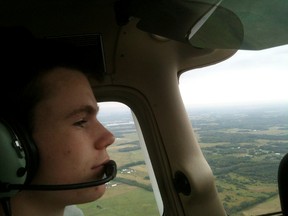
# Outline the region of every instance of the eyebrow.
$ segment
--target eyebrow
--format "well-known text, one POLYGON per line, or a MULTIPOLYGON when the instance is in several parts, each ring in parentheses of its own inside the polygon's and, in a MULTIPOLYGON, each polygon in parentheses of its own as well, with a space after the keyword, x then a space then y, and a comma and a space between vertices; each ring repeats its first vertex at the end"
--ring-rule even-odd
POLYGON ((96 108, 90 105, 84 105, 86 106, 82 106, 76 109, 75 109, 66 116, 65 118, 69 118, 73 116, 75 116, 79 114, 84 113, 92 115, 97 114, 99 111, 99 106, 96 106, 96 108))

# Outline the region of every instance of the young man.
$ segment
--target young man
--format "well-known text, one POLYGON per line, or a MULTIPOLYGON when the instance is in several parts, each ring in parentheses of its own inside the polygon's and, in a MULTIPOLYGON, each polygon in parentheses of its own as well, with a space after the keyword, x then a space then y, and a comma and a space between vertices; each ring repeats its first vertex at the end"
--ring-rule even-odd
MULTIPOLYGON (((8 53, 5 60, 1 62, 2 68, 1 76, 7 76, 1 80, 0 97, 4 104, 0 109, 0 115, 8 121, 16 122, 22 126, 37 148, 38 158, 35 173, 30 177, 29 184, 34 185, 62 185, 93 181, 102 178, 104 174, 104 166, 110 159, 105 149, 114 142, 114 136, 97 120, 98 106, 87 77, 75 63, 75 57, 66 46, 59 48, 43 41, 36 43, 31 39, 25 41, 25 45, 4 47, 8 53), (32 51, 33 55, 23 55, 23 53, 32 51), (2 84, 9 86, 4 88, 2 84), (29 47, 29 51, 24 49, 29 47)), ((63 216, 66 206, 94 201, 102 196, 105 191, 105 185, 71 190, 41 191, 22 190, 9 199, 10 208, 12 216, 63 216)), ((0 207, 0 215, 3 216, 8 214, 6 209, 0 207)))

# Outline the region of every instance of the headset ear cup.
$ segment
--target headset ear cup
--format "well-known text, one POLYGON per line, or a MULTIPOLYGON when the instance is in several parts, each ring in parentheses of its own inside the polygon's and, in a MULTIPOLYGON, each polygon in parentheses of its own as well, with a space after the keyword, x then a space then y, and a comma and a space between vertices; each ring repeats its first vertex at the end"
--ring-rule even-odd
POLYGON ((25 183, 25 184, 29 184, 32 180, 35 175, 38 168, 39 159, 37 145, 36 147, 35 143, 32 138, 24 128, 19 123, 15 123, 13 124, 14 128, 14 132, 15 132, 17 137, 20 142, 21 143, 25 153, 26 165, 27 177, 25 183))
POLYGON ((14 135, 11 129, 7 125, 4 121, 0 121, 0 149, 1 147, 0 156, 0 181, 1 185, 0 196, 1 198, 6 197, 10 197, 16 194, 19 191, 6 191, 2 188, 2 184, 24 184, 27 178, 26 165, 26 158, 24 150, 21 146, 17 139, 14 135))
POLYGON ((35 143, 29 135, 23 130, 23 134, 21 136, 25 141, 23 147, 24 145, 24 150, 26 153, 26 160, 27 178, 25 184, 29 184, 31 182, 37 171, 39 162, 39 156, 37 147, 35 144, 35 143))
MULTIPOLYGON (((38 152, 36 146, 32 140, 22 127, 4 120, 0 118, 0 184, 29 184, 34 176, 38 166, 38 152)), ((0 198, 5 197, 10 197, 15 195, 19 191, 2 191, 0 186, 0 198)))

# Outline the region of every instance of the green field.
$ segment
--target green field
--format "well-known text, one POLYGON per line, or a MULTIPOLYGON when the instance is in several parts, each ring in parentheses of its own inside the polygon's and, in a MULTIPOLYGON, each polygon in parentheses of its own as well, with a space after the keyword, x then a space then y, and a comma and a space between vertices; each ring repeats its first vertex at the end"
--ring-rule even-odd
POLYGON ((279 163, 281 159, 288 151, 288 113, 287 106, 283 107, 259 107, 240 109, 222 109, 204 112, 200 111, 189 112, 192 123, 203 152, 214 173, 216 183, 221 198, 225 208, 230 215, 240 216, 257 215, 267 213, 280 211, 280 204, 278 195, 277 176, 279 163))
MULTIPOLYGON (((281 159, 288 151, 288 114, 286 109, 270 110, 272 108, 261 108, 249 110, 234 110, 232 111, 222 110, 210 112, 197 111, 189 112, 192 124, 204 154, 213 171, 219 195, 229 215, 234 216, 246 216, 257 215, 271 212, 280 211, 280 205, 277 184, 277 176, 278 166, 281 159)), ((109 152, 111 156, 118 164, 118 173, 116 179, 107 185, 107 190, 104 196, 97 201, 88 204, 80 205, 86 216, 92 215, 107 216, 111 215, 140 216, 153 216, 159 215, 158 210, 138 140, 134 125, 116 124, 110 130, 117 135, 116 143, 110 148, 109 152)))
POLYGON ((155 204, 154 196, 152 192, 150 192, 138 187, 126 185, 121 183, 117 186, 112 188, 108 188, 105 194, 102 198, 97 201, 87 204, 80 205, 80 207, 83 211, 86 216, 116 216, 114 215, 120 216, 137 215, 141 216, 154 215, 159 215, 157 207, 155 204))

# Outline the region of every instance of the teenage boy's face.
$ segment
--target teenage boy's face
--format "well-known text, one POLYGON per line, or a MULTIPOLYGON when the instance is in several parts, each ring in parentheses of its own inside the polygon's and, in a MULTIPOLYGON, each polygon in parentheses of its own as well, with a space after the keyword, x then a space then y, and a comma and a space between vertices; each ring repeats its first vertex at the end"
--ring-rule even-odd
MULTIPOLYGON (((74 70, 62 68, 57 68, 44 76, 48 94, 36 107, 35 114, 35 129, 33 133, 33 137, 39 150, 40 160, 39 169, 32 183, 35 184, 68 184, 92 181, 103 178, 103 164, 109 160, 106 148, 114 142, 115 138, 97 119, 97 114, 99 110, 97 103, 87 78, 81 73, 74 70)), ((97 187, 57 192, 47 192, 53 201, 67 204, 80 203, 92 201, 102 196, 105 190, 105 184, 97 187)))

